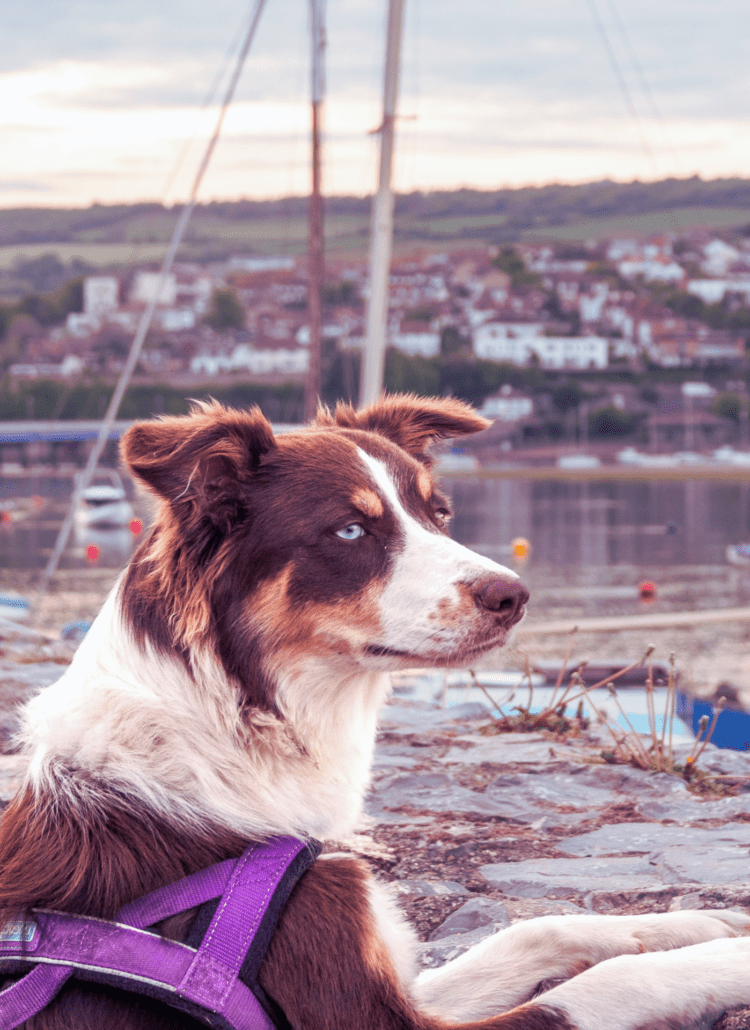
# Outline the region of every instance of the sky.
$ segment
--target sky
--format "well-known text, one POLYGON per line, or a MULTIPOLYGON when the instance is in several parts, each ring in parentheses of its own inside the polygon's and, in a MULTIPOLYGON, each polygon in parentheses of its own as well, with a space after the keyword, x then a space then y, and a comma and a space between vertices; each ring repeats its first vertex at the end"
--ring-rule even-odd
MULTIPOLYGON (((750 8, 744 0, 406 0, 394 184, 398 191, 517 186, 699 175, 705 178, 750 174, 750 8)), ((237 40, 246 29, 253 4, 246 0, 122 0, 2 0, 0 68, 0 207, 65 206, 156 200, 169 204, 189 195, 200 157, 215 123, 237 40)), ((276 198, 309 190, 309 81, 308 0, 269 0, 198 199, 276 198)), ((323 189, 326 193, 365 195, 374 189, 377 166, 377 137, 371 134, 380 122, 386 0, 327 0, 326 82, 323 189)))

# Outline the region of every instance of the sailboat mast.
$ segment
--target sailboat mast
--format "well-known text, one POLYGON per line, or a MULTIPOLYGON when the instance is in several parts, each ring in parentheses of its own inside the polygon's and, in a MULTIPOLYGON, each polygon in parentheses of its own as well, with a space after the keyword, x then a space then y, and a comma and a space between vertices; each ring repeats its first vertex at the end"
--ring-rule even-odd
POLYGON ((315 415, 321 391, 322 294, 324 274, 324 241, 323 206, 321 188, 321 120, 323 99, 325 87, 324 68, 325 33, 325 0, 310 0, 310 10, 312 45, 312 91, 312 188, 309 205, 308 240, 308 307, 310 339, 309 344, 309 367, 305 385, 304 415, 307 421, 315 415))
POLYGON ((378 187, 373 204, 370 245, 370 290, 367 309, 365 347, 362 364, 360 404, 373 404, 379 397, 383 388, 388 308, 388 292, 392 245, 394 198, 392 188, 392 171, 395 121, 398 96, 400 58, 404 0, 389 0, 384 86, 383 117, 379 131, 381 140, 378 187))

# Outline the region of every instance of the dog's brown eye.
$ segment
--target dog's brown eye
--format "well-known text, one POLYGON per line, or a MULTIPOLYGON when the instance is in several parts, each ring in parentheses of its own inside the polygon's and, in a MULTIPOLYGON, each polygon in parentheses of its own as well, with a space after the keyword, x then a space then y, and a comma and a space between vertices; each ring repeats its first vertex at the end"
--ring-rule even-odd
POLYGON ((364 536, 366 531, 362 525, 358 523, 353 523, 337 531, 336 534, 339 538, 346 540, 355 540, 364 536))
POLYGON ((434 517, 438 523, 442 525, 447 523, 451 517, 451 513, 448 509, 442 508, 438 508, 434 513, 434 517))

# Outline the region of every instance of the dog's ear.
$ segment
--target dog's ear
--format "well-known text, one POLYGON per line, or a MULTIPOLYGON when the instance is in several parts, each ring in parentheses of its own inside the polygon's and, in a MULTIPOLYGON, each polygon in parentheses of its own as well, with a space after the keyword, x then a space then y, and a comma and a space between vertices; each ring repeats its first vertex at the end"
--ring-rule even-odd
POLYGON ((427 449, 430 443, 444 439, 479 432, 491 424, 466 403, 452 398, 422 398, 411 395, 384 396, 379 402, 358 411, 350 405, 339 403, 333 414, 327 409, 320 409, 315 422, 321 426, 338 426, 376 433, 389 439, 425 465, 429 466, 434 462, 427 449))
POLYGON ((196 403, 188 416, 166 417, 154 421, 137 423, 128 430, 121 442, 122 457, 129 469, 155 492, 168 501, 179 512, 201 510, 217 525, 233 521, 243 494, 264 454, 275 448, 276 443, 271 426, 257 407, 244 411, 225 408, 216 402, 196 403))

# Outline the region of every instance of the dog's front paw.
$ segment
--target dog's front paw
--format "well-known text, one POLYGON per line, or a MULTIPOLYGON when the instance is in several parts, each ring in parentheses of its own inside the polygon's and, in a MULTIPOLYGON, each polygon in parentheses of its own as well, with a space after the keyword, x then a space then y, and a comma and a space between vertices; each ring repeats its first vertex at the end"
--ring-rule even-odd
POLYGON ((606 961, 553 989, 530 1004, 529 1009, 544 1007, 561 1013, 576 1030, 633 1030, 647 1026, 663 1026, 688 1027, 716 1017, 729 1008, 750 1005, 750 939, 746 937, 738 940, 716 939, 693 946, 641 955, 625 955, 606 961))
MULTIPOLYGON (((717 939, 750 935, 750 915, 725 909, 707 909, 703 910, 689 910, 669 913, 616 917, 627 938, 638 942, 640 950, 644 952, 671 950, 717 939)), ((631 947, 624 947, 623 953, 631 952, 631 947)))

